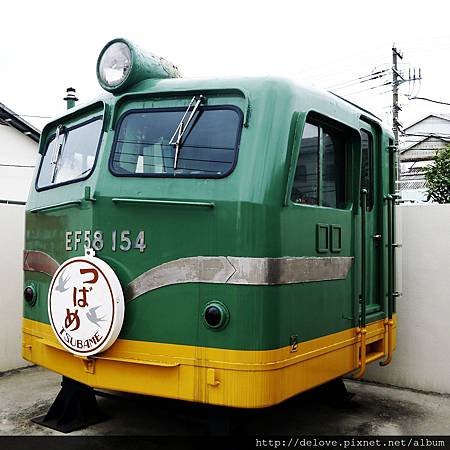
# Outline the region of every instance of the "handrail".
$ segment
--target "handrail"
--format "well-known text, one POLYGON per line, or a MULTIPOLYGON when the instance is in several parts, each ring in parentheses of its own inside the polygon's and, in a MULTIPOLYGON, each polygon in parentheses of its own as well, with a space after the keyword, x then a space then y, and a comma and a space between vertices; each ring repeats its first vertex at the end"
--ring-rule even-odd
POLYGON ((216 203, 210 202, 205 202, 183 201, 170 200, 154 199, 132 198, 112 198, 112 202, 117 203, 126 203, 149 204, 164 205, 187 206, 192 206, 214 208, 216 203))
POLYGON ((388 344, 388 350, 386 359, 378 364, 381 366, 386 366, 392 361, 393 349, 393 327, 394 323, 392 318, 395 307, 394 303, 394 299, 397 294, 394 290, 395 288, 395 249, 398 245, 394 243, 395 235, 395 223, 394 219, 395 209, 395 196, 389 194, 384 198, 387 201, 388 241, 387 245, 388 249, 388 302, 387 309, 388 317, 385 323, 386 332, 388 344))
POLYGON ((380 362, 379 364, 380 366, 384 366, 388 365, 392 361, 393 351, 393 329, 394 321, 391 319, 387 319, 385 322, 385 327, 387 332, 388 350, 387 356, 385 360, 380 362))
POLYGON ((388 312, 388 319, 392 318, 393 306, 394 279, 394 243, 393 216, 393 208, 394 200, 392 195, 388 195, 386 196, 388 212, 387 216, 388 222, 388 312))
POLYGON ((366 301, 367 297, 366 286, 366 224, 367 200, 367 195, 368 191, 366 189, 362 189, 361 192, 361 327, 365 329, 366 323, 366 301))
POLYGON ((353 375, 353 378, 357 380, 361 379, 364 375, 366 370, 366 365, 367 361, 366 356, 366 339, 367 331, 365 327, 363 328, 358 327, 356 330, 357 332, 357 340, 360 341, 360 359, 358 362, 359 372, 353 375))
POLYGON ((365 189, 361 189, 361 287, 360 302, 361 306, 360 317, 360 325, 357 329, 357 340, 360 341, 360 354, 358 364, 359 369, 358 373, 354 375, 355 380, 363 377, 366 369, 366 336, 367 332, 366 327, 366 301, 367 297, 366 288, 366 222, 367 200, 367 195, 368 191, 365 189))
POLYGON ((69 206, 76 205, 81 205, 82 201, 83 200, 70 200, 72 201, 68 201, 54 204, 41 207, 39 207, 29 210, 30 213, 35 213, 52 210, 53 209, 57 209, 69 206))
POLYGON ((402 197, 398 194, 393 194, 392 211, 392 296, 391 315, 396 312, 396 298, 400 297, 401 293, 396 290, 397 285, 396 278, 396 249, 402 247, 402 245, 396 242, 397 238, 396 233, 396 201, 402 197))

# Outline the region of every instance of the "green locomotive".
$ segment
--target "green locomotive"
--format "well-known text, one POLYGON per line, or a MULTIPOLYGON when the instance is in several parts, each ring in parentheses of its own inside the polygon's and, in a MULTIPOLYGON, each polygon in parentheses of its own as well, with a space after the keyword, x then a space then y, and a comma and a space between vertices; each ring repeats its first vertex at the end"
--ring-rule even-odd
POLYGON ((88 386, 242 408, 258 408, 276 404, 298 393, 356 371, 355 377, 362 377, 367 363, 378 360, 388 363, 395 347, 394 236, 394 164, 392 136, 374 115, 334 95, 303 87, 279 78, 181 79, 176 67, 155 55, 145 54, 122 38, 108 42, 98 58, 97 76, 107 95, 87 105, 70 110, 44 127, 40 144, 40 160, 26 208, 25 280, 23 334, 23 358, 88 386))

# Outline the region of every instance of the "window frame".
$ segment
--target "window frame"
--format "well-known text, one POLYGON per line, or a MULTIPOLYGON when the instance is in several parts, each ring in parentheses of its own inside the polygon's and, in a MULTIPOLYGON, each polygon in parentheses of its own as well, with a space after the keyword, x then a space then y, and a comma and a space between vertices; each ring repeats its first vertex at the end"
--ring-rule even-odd
POLYGON ((367 203, 366 210, 369 212, 373 210, 375 197, 374 193, 375 185, 374 181, 375 179, 374 154, 375 139, 372 131, 370 131, 362 127, 360 130, 361 140, 360 138, 361 146, 361 168, 359 184, 362 190, 362 168, 363 154, 362 150, 363 146, 362 133, 365 133, 368 137, 368 158, 369 165, 368 190, 367 203))
POLYGON ((116 177, 137 178, 165 178, 170 180, 179 179, 218 179, 227 177, 233 173, 237 164, 241 142, 241 138, 244 120, 244 116, 242 111, 238 106, 227 104, 222 105, 208 105, 199 107, 199 111, 216 110, 232 110, 236 112, 238 116, 238 125, 234 147, 234 157, 233 162, 228 171, 217 175, 187 174, 181 174, 174 176, 167 176, 167 174, 152 173, 137 173, 133 174, 121 173, 116 172, 113 167, 113 160, 118 143, 119 133, 124 119, 129 115, 141 113, 176 112, 186 112, 186 106, 180 106, 156 108, 136 108, 130 109, 121 114, 115 127, 115 131, 109 159, 108 167, 111 174, 116 177))
POLYGON ((38 184, 43 164, 49 148, 50 142, 56 137, 56 131, 48 136, 46 140, 45 149, 41 157, 37 174, 35 180, 35 190, 39 192, 86 180, 91 176, 95 169, 97 164, 100 148, 103 140, 104 128, 104 114, 100 114, 70 126, 66 127, 67 134, 73 130, 84 126, 95 121, 100 120, 101 124, 100 134, 95 152, 95 157, 94 162, 89 172, 81 177, 76 178, 57 183, 50 184, 45 186, 39 187, 38 184))
POLYGON ((348 150, 352 148, 352 129, 344 124, 339 123, 335 124, 318 114, 312 112, 307 114, 302 127, 301 133, 294 152, 296 156, 293 162, 292 178, 289 193, 289 204, 316 208, 318 207, 341 211, 350 209, 352 204, 351 179, 351 156, 348 150), (301 155, 301 147, 304 130, 306 123, 318 127, 318 172, 316 176, 317 186, 317 204, 298 203, 292 200, 292 192, 294 185, 296 172, 301 155), (323 165, 324 159, 324 135, 329 134, 334 146, 334 136, 341 135, 343 139, 344 161, 345 176, 344 199, 342 207, 336 207, 323 205, 323 194, 322 190, 324 182, 324 169, 323 165))

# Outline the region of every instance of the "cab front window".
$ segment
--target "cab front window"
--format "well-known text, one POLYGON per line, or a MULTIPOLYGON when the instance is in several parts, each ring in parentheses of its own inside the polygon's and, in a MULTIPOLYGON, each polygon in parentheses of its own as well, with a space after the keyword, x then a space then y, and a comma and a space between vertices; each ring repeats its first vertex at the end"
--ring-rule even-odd
POLYGON ((36 186, 38 190, 55 186, 87 178, 90 174, 94 166, 100 142, 102 127, 102 117, 97 117, 77 125, 66 127, 62 125, 58 126, 55 132, 48 141, 39 171, 36 186))
POLYGON ((120 120, 111 158, 110 165, 112 173, 121 176, 221 178, 232 172, 237 158, 242 122, 242 113, 237 107, 227 106, 200 107, 184 130, 182 138, 177 138, 177 131, 185 113, 185 108, 168 108, 140 110, 132 110, 124 114, 120 120))

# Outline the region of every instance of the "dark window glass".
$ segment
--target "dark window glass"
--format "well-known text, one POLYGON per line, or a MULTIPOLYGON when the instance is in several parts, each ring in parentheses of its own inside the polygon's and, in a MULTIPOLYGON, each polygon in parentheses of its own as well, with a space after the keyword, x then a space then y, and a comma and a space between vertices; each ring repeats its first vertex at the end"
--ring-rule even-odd
POLYGON ((318 194, 319 154, 319 127, 306 122, 301 142, 300 153, 296 169, 291 196, 291 201, 298 203, 315 205, 318 204, 318 194))
POLYGON ((96 119, 72 128, 62 128, 56 144, 54 135, 49 142, 41 164, 37 182, 37 188, 43 188, 68 182, 87 177, 93 168, 95 161, 102 128, 102 118, 96 118, 96 119))
POLYGON ((340 208, 345 207, 345 142, 338 134, 325 132, 323 136, 323 160, 322 165, 323 169, 322 184, 322 205, 327 207, 340 208))
POLYGON ((237 152, 241 123, 241 116, 234 108, 223 108, 217 109, 201 109, 192 120, 182 139, 182 145, 179 150, 177 167, 174 171, 175 147, 169 143, 185 111, 180 109, 174 110, 158 110, 138 111, 126 114, 121 122, 112 157, 112 169, 114 173, 121 175, 165 176, 169 177, 180 176, 217 177, 227 175, 233 168, 237 152))
POLYGON ((367 200, 367 209, 372 209, 373 203, 373 140, 371 134, 363 130, 361 130, 361 174, 361 189, 365 189, 368 191, 367 200))

